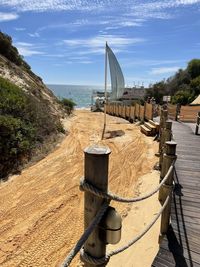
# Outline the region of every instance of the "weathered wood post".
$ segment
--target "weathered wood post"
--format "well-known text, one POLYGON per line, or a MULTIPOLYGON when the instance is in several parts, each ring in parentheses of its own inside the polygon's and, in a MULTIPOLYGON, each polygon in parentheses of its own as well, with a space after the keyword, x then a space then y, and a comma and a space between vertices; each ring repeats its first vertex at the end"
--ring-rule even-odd
POLYGON ((144 104, 144 121, 145 123, 146 115, 146 101, 144 104))
MULTIPOLYGON (((173 186, 173 182, 174 170, 172 170, 168 177, 167 181, 164 184, 161 188, 159 192, 159 199, 162 205, 163 205, 165 201, 168 196, 170 197, 169 201, 161 216, 161 218, 160 237, 167 233, 168 227, 169 227, 171 208, 172 190, 173 186)), ((164 178, 168 171, 171 165, 176 158, 176 142, 172 141, 168 141, 167 143, 166 141, 166 152, 163 157, 163 161, 161 173, 161 180, 164 178)))
POLYGON ((197 115, 197 120, 195 132, 195 135, 198 135, 199 130, 200 118, 200 112, 198 112, 197 115))
MULTIPOLYGON (((102 191, 107 192, 108 182, 108 173, 109 155, 111 152, 108 147, 97 147, 93 146, 87 148, 84 150, 85 156, 85 166, 84 171, 85 179, 90 183, 102 191)), ((99 229, 97 226, 84 244, 84 249, 86 253, 94 257, 99 258, 104 257, 106 252, 106 244, 100 240, 106 239, 99 237, 99 229)), ((85 192, 84 201, 84 226, 86 230, 91 221, 99 210, 102 204, 105 200, 96 196, 89 192, 85 192)), ((92 267, 96 266, 96 265, 85 263, 85 267, 92 267)), ((97 266, 103 267, 106 265, 104 264, 97 266)))
POLYGON ((160 121, 160 130, 159 134, 160 138, 159 149, 159 154, 160 156, 164 140, 163 135, 163 131, 165 127, 165 124, 168 119, 168 112, 167 110, 163 110, 162 108, 161 112, 160 121))
POLYGON ((162 137, 160 141, 161 145, 161 149, 160 153, 159 164, 160 169, 161 169, 163 160, 163 155, 165 151, 166 143, 167 141, 171 141, 172 133, 172 122, 171 122, 167 120, 168 121, 165 121, 164 129, 163 129, 162 133, 162 137))

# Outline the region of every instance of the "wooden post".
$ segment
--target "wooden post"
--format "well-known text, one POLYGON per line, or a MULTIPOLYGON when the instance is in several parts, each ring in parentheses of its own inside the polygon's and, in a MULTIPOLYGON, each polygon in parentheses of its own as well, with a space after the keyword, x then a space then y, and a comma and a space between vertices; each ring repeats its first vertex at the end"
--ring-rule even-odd
MULTIPOLYGON (((172 170, 167 180, 161 188, 159 192, 159 199, 162 205, 163 205, 165 201, 168 196, 170 197, 169 201, 161 216, 161 222, 160 235, 162 236, 167 233, 170 221, 171 205, 172 192, 173 184, 173 180, 174 170, 172 170)), ((161 173, 161 180, 164 178, 168 171, 172 163, 176 158, 176 142, 172 141, 168 141, 167 143, 166 141, 166 152, 163 157, 163 161, 161 173)))
POLYGON ((162 132, 162 137, 160 141, 161 150, 160 153, 159 164, 160 170, 162 166, 163 156, 166 144, 164 144, 168 141, 171 141, 172 131, 172 122, 171 122, 167 120, 165 123, 164 128, 162 132))
MULTIPOLYGON (((111 152, 109 148, 105 147, 97 147, 94 146, 86 148, 84 151, 85 155, 85 179, 99 189, 107 193, 108 181, 108 173, 109 155, 111 152)), ((99 258, 104 257, 106 252, 106 244, 100 240, 106 239, 104 238, 99 239, 99 229, 100 228, 96 227, 85 243, 84 248, 85 252, 94 257, 99 258)), ((84 199, 85 203, 84 212, 84 226, 86 230, 91 221, 99 210, 102 204, 105 200, 94 195, 89 192, 85 192, 85 196, 84 199)), ((85 263, 85 267, 92 267, 96 266, 96 265, 85 263)), ((106 265, 104 264, 97 266, 103 267, 106 265)))
POLYGON ((146 117, 146 103, 145 101, 144 106, 144 122, 146 118, 147 120, 149 119, 147 118, 146 117))
POLYGON ((195 135, 198 135, 199 130, 200 118, 200 112, 198 112, 197 115, 197 120, 195 132, 195 135))
POLYGON ((165 127, 165 124, 168 119, 168 112, 167 110, 163 110, 162 108, 161 112, 160 121, 160 131, 159 135, 160 137, 159 150, 159 154, 161 154, 162 146, 164 142, 163 142, 164 140, 163 135, 163 131, 165 127))

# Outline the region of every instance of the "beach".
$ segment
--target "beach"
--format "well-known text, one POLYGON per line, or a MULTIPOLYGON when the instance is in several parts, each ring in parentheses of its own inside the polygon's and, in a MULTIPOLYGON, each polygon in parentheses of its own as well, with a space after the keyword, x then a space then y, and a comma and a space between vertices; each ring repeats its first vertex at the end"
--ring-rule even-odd
MULTIPOLYGON (((159 159, 154 156, 158 149, 158 144, 151 137, 147 137, 141 134, 139 126, 132 124, 125 120, 107 115, 107 123, 105 139, 101 140, 103 124, 103 113, 93 113, 88 110, 76 110, 73 115, 63 121, 68 134, 52 153, 34 165, 23 170, 21 174, 12 176, 8 181, 0 183, 0 265, 4 267, 26 266, 59 266, 76 243, 83 231, 83 199, 84 193, 79 190, 79 182, 84 173, 84 155, 83 150, 90 145, 107 146, 111 149, 109 164, 109 190, 114 193, 126 197, 138 196, 150 191, 159 183, 159 173, 152 168, 159 159)), ((151 198, 142 202, 130 204, 111 203, 123 217, 122 241, 114 246, 108 246, 108 250, 115 249, 137 235, 152 219, 159 210, 160 206, 156 195, 151 198)), ((108 264, 109 267, 117 266, 136 267, 149 267, 158 250, 159 220, 146 236, 130 249, 112 258, 108 264)), ((76 257, 70 266, 81 266, 79 256, 76 257)))

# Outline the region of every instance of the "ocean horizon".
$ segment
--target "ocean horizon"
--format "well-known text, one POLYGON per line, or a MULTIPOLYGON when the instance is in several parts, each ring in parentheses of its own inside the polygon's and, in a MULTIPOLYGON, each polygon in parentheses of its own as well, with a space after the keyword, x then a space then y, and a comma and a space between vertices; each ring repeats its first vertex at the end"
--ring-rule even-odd
POLYGON ((95 91, 104 91, 103 86, 91 85, 71 85, 65 84, 67 85, 51 84, 46 84, 46 85, 54 94, 56 96, 59 98, 66 98, 71 99, 76 103, 76 107, 74 108, 87 108, 91 106, 91 100, 92 92, 95 91))

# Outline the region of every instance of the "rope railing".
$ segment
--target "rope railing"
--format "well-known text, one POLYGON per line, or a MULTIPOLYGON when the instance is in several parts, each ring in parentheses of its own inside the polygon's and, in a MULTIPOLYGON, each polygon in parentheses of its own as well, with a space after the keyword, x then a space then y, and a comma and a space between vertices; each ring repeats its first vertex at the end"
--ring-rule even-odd
POLYGON ((125 245, 120 248, 110 252, 103 257, 101 258, 96 258, 91 256, 84 251, 83 246, 85 242, 91 233, 100 221, 108 207, 109 203, 107 202, 104 203, 98 213, 93 220, 90 225, 85 231, 74 247, 70 252, 60 267, 68 267, 73 259, 80 250, 82 260, 86 262, 91 264, 100 265, 109 261, 110 257, 111 257, 120 253, 124 251, 130 247, 143 237, 151 228, 156 222, 161 215, 163 211, 166 207, 169 201, 169 195, 165 201, 165 202, 160 210, 153 220, 146 226, 144 230, 125 245))
POLYGON ((141 201, 146 199, 152 196, 160 190, 160 189, 167 180, 172 171, 174 167, 175 161, 174 161, 170 167, 167 173, 163 179, 155 189, 148 193, 144 195, 139 197, 129 198, 125 198, 114 194, 110 192, 107 193, 100 190, 88 182, 87 181, 86 179, 82 178, 80 182, 80 188, 82 191, 86 191, 91 193, 101 198, 117 201, 117 202, 130 203, 141 201))
POLYGON ((98 189, 81 178, 80 185, 81 190, 87 191, 99 197, 109 200, 104 203, 99 211, 89 226, 85 231, 78 241, 74 247, 70 252, 60 267, 68 267, 75 256, 81 249, 81 258, 85 261, 91 264, 99 265, 108 262, 110 257, 115 255, 125 250, 131 246, 146 234, 159 218, 166 206, 169 201, 169 195, 167 198, 161 209, 157 215, 149 225, 137 236, 126 245, 121 248, 116 250, 109 253, 104 257, 99 259, 100 258, 95 258, 86 253, 82 248, 85 242, 94 229, 98 224, 102 218, 107 209, 109 205, 109 201, 112 200, 121 202, 128 203, 136 202, 144 200, 152 196, 159 191, 162 186, 164 185, 168 178, 174 168, 175 160, 174 160, 164 178, 155 189, 143 196, 130 199, 120 197, 111 193, 106 193, 98 189))
POLYGON ((93 219, 93 220, 88 227, 84 232, 72 250, 71 250, 66 258, 60 267, 68 267, 73 259, 76 255, 81 249, 87 239, 94 229, 99 223, 106 211, 109 205, 109 202, 107 201, 105 202, 104 202, 99 211, 93 219))
POLYGON ((105 255, 105 257, 99 258, 92 257, 85 252, 83 248, 81 250, 81 256, 82 260, 86 262, 91 264, 100 265, 108 262, 111 257, 120 253, 124 251, 130 247, 143 237, 152 227, 156 222, 166 207, 169 201, 169 198, 171 197, 168 196, 159 212, 158 213, 153 219, 144 229, 144 230, 135 237, 130 241, 129 241, 127 245, 122 246, 122 247, 112 251, 105 255))
POLYGON ((173 186, 173 174, 176 157, 176 143, 173 141, 169 141, 165 140, 162 144, 166 144, 162 150, 161 181, 159 185, 150 192, 138 197, 130 198, 122 197, 107 191, 108 165, 108 157, 110 153, 110 149, 102 148, 90 147, 84 151, 86 156, 85 161, 85 176, 88 179, 82 178, 80 182, 80 190, 85 191, 85 205, 87 206, 85 212, 85 222, 93 221, 89 225, 85 224, 86 229, 74 247, 70 252, 60 267, 68 267, 78 252, 80 251, 81 259, 85 262, 86 266, 95 265, 105 265, 111 257, 124 251, 133 245, 147 233, 162 214, 161 223, 161 229, 160 231, 161 235, 166 234, 170 220, 170 216, 171 194, 173 186), (91 243, 87 240, 90 235, 90 241, 95 242, 98 234, 98 224, 104 220, 106 216, 105 214, 109 206, 110 201, 112 200, 124 203, 132 203, 144 200, 154 195, 159 191, 159 199, 162 205, 161 209, 153 219, 144 229, 144 230, 122 247, 105 254, 105 249, 106 242, 101 242, 97 244, 102 248, 98 251, 104 252, 92 255, 93 253, 93 249, 91 249, 91 243), (97 206, 91 206, 91 203, 98 203, 97 206), (97 167, 97 162, 102 165, 97 167), (94 255, 99 255, 99 257, 94 257, 94 255), (99 205, 102 207, 98 210, 99 205), (87 213, 89 210, 89 218, 87 213), (91 165, 93 169, 91 172, 91 165), (105 170, 102 172, 98 170, 100 170, 105 170))

